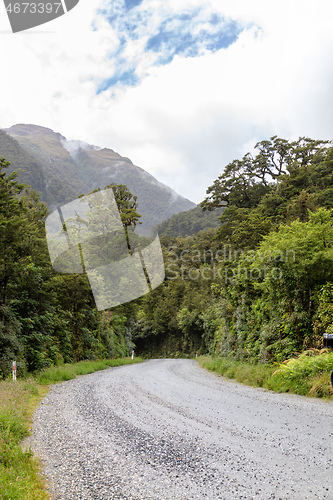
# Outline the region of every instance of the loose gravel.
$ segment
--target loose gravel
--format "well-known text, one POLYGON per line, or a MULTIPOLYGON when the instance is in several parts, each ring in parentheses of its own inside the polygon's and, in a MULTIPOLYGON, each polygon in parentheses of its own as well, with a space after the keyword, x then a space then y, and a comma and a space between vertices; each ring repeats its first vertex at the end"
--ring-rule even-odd
POLYGON ((333 444, 333 404, 290 395, 283 395, 234 383, 201 369, 194 360, 153 360, 139 364, 108 369, 53 386, 34 415, 33 434, 30 439, 31 448, 41 459, 53 500, 125 500, 256 499, 333 499, 333 444))

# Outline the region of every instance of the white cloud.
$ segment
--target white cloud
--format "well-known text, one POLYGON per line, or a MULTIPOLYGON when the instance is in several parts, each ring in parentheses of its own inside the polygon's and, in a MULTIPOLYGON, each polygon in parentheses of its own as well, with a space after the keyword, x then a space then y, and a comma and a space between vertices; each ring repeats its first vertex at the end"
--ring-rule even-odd
POLYGON ((0 9, 0 38, 0 56, 5 68, 0 83, 2 102, 0 109, 0 127, 6 127, 19 122, 34 123, 50 127, 71 139, 77 139, 114 149, 194 201, 199 202, 204 197, 206 188, 217 178, 225 164, 242 155, 257 141, 275 134, 292 139, 306 134, 315 138, 332 138, 333 128, 331 115, 333 74, 331 62, 333 35, 331 28, 333 6, 330 0, 307 1, 231 0, 145 0, 140 7, 141 12, 149 11, 149 28, 139 27, 140 41, 129 40, 121 51, 122 57, 127 56, 124 65, 135 62, 136 73, 142 80, 137 86, 112 89, 97 95, 96 88, 102 82, 112 77, 119 68, 119 59, 113 55, 120 47, 121 31, 94 12, 97 6, 103 7, 108 2, 85 2, 81 0, 77 7, 66 15, 40 28, 14 35, 3 32, 9 30, 9 24, 0 9), (196 57, 177 56, 168 65, 156 66, 156 54, 143 51, 147 40, 164 19, 196 7, 205 7, 204 19, 211 13, 218 12, 247 28, 229 48, 212 53, 206 50, 196 57))

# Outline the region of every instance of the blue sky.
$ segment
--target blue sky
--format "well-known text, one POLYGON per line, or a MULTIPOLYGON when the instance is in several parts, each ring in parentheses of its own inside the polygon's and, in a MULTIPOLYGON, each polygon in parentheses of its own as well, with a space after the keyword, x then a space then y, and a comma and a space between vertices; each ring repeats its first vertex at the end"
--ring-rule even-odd
POLYGON ((116 62, 116 68, 113 76, 101 82, 97 88, 98 93, 117 86, 137 86, 147 74, 137 72, 144 58, 149 58, 150 63, 149 67, 170 64, 176 56, 188 58, 197 58, 209 52, 214 53, 222 49, 226 49, 237 40, 238 36, 244 28, 235 20, 225 17, 220 13, 205 9, 203 5, 185 9, 180 12, 165 11, 165 6, 162 2, 160 9, 149 11, 143 1, 127 0, 117 0, 108 4, 106 8, 100 10, 99 15, 106 20, 115 31, 118 38, 118 44, 114 52, 110 53, 110 57, 116 62), (125 55, 129 46, 143 40, 141 58, 130 59, 125 55))
POLYGON ((250 0, 82 0, 69 13, 47 24, 22 33, 12 34, 3 3, 0 3, 0 56, 5 77, 0 80, 0 127, 8 127, 16 123, 33 123, 52 128, 66 137, 113 149, 186 197, 198 203, 205 197, 206 190, 220 174, 226 164, 250 151, 257 142, 275 135, 289 139, 305 136, 320 139, 333 139, 333 67, 332 63, 333 45, 333 2, 329 0, 250 0))

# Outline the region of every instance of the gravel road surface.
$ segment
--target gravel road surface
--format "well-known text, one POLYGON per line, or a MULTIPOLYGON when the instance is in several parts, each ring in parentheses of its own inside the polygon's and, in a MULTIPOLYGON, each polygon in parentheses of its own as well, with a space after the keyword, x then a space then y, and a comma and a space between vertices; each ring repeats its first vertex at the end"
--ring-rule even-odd
POLYGON ((297 499, 333 499, 333 404, 297 396, 276 394, 264 390, 243 386, 202 370, 194 360, 166 360, 147 361, 141 364, 112 368, 53 386, 35 413, 31 445, 33 450, 41 459, 52 496, 56 500, 93 500, 140 499, 146 500, 235 499, 297 499))

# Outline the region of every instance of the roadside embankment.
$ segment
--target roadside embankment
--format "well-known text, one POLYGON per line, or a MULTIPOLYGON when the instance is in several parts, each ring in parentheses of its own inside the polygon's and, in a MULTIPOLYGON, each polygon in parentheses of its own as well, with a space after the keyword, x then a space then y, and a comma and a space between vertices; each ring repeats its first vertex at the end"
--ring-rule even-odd
POLYGON ((234 379, 238 382, 256 387, 260 387, 277 392, 287 392, 306 396, 333 399, 333 389, 331 385, 330 378, 331 372, 333 368, 333 351, 328 349, 319 350, 313 349, 305 351, 296 358, 292 358, 287 360, 282 363, 268 364, 255 364, 247 363, 228 358, 201 356, 197 359, 201 367, 208 369, 228 378, 234 379))

